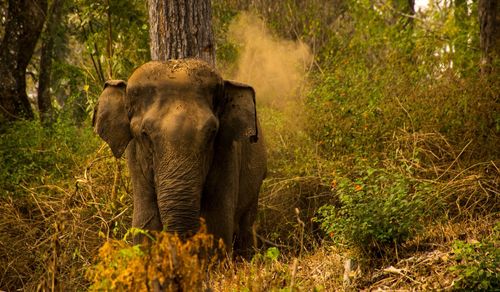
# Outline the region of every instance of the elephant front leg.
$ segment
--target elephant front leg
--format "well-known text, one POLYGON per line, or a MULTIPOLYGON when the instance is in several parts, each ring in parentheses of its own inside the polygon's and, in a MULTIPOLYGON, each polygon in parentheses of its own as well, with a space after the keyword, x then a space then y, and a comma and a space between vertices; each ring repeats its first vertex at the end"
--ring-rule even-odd
MULTIPOLYGON (((151 179, 148 179, 149 176, 148 171, 145 171, 146 165, 141 162, 135 143, 131 142, 127 150, 127 157, 130 175, 133 187, 133 214, 132 227, 150 231, 153 230, 158 231, 162 231, 162 225, 154 187, 151 179)), ((138 245, 144 241, 144 234, 137 234, 134 238, 133 243, 138 245)))
POLYGON ((202 216, 204 219, 209 233, 214 235, 214 238, 217 242, 220 238, 223 240, 227 253, 231 255, 232 251, 233 239, 235 231, 234 216, 233 216, 235 209, 233 201, 231 198, 235 196, 228 189, 218 188, 214 188, 215 192, 210 192, 208 196, 210 199, 202 203, 203 208, 202 211, 202 216))
POLYGON ((214 157, 214 162, 207 177, 202 198, 201 211, 202 216, 205 220, 207 227, 209 233, 213 234, 216 240, 223 239, 228 254, 232 254, 233 243, 236 227, 235 216, 239 185, 239 165, 238 152, 232 147, 231 149, 219 149, 214 157))
POLYGON ((257 212, 257 203, 256 201, 240 218, 238 231, 235 237, 234 247, 234 251, 236 255, 248 259, 253 255, 256 242, 256 235, 254 231, 254 224, 257 212))

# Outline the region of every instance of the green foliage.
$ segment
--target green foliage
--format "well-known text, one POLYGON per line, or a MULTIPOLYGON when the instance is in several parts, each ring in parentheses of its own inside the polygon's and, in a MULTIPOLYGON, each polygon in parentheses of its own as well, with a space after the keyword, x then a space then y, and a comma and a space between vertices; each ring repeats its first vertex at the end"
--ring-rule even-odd
MULTIPOLYGON (((437 132, 462 146, 472 139, 481 139, 473 147, 480 152, 490 148, 490 157, 496 153, 494 145, 498 142, 498 132, 495 128, 499 114, 490 109, 497 108, 493 92, 498 91, 498 84, 484 82, 477 74, 479 52, 469 45, 468 41, 476 38, 478 32, 475 18, 469 18, 464 22, 454 21, 451 9, 446 11, 440 10, 422 16, 426 21, 415 21, 412 26, 393 21, 394 15, 378 11, 367 1, 352 1, 349 6, 350 20, 342 22, 318 55, 323 73, 315 76, 314 85, 307 102, 311 123, 307 126, 311 137, 320 144, 326 157, 369 153, 386 155, 386 141, 393 140, 396 129, 403 129, 412 132, 437 132)), ((384 6, 376 8, 388 9, 384 6)))
POLYGON ((0 141, 0 163, 2 167, 0 171, 0 182, 1 196, 23 192, 22 186, 28 184, 48 184, 52 182, 71 178, 72 172, 85 157, 97 148, 98 142, 90 127, 80 127, 60 119, 48 127, 44 126, 38 121, 22 121, 10 124, 2 132, 2 137, 0 141))
MULTIPOLYGON (((144 63, 149 57, 148 36, 147 9, 146 4, 142 1, 109 1, 110 7, 106 5, 107 1, 99 1, 75 0, 69 20, 75 36, 83 43, 88 54, 94 58, 103 68, 105 75, 111 74, 110 70, 113 71, 113 78, 117 79, 119 78, 126 79, 129 75, 131 70, 139 64, 144 63)), ((98 76, 92 75, 97 80, 98 76)), ((87 62, 91 61, 87 58, 87 62)))
POLYGON ((280 252, 278 248, 276 247, 269 247, 266 252, 265 257, 273 261, 276 261, 278 258, 280 254, 280 252))
POLYGON ((276 262, 280 256, 280 250, 276 247, 269 247, 268 249, 263 252, 256 253, 252 258, 251 262, 258 264, 256 263, 276 262))
POLYGON ((449 269, 458 277, 454 283, 454 289, 462 291, 464 290, 477 291, 492 291, 500 288, 500 248, 499 243, 500 227, 500 223, 497 223, 492 239, 487 239, 480 242, 470 243, 459 241, 454 242, 453 246, 454 260, 458 263, 449 269))
POLYGON ((330 167, 330 162, 322 159, 317 155, 315 147, 315 142, 301 126, 301 119, 299 116, 299 111, 304 110, 300 104, 297 108, 285 110, 281 109, 274 109, 270 107, 262 107, 258 109, 264 131, 265 139, 269 155, 268 168, 274 173, 288 177, 318 175, 320 164, 327 169, 330 167))
POLYGON ((358 247, 363 251, 368 253, 381 251, 392 246, 402 244, 417 234, 423 228, 423 220, 426 214, 424 199, 429 196, 429 192, 425 185, 420 184, 398 173, 391 173, 386 170, 367 167, 359 172, 356 178, 341 177, 334 181, 332 187, 336 190, 341 206, 326 205, 320 208, 315 221, 319 222, 322 230, 336 242, 340 243, 345 242, 351 246, 358 247))
MULTIPOLYGON (((109 79, 122 79, 127 80, 133 69, 139 65, 148 61, 150 57, 147 15, 147 6, 145 2, 137 0, 127 1, 105 1, 73 0, 70 6, 70 12, 67 17, 68 35, 78 43, 73 45, 80 49, 81 55, 71 55, 61 62, 63 68, 72 69, 70 65, 77 66, 81 73, 77 78, 64 78, 64 74, 59 75, 65 83, 76 83, 79 89, 70 96, 74 96, 85 93, 88 101, 86 110, 89 114, 102 90, 103 82, 109 79)), ((68 73, 73 72, 69 69, 68 73)))
POLYGON ((217 65, 219 68, 223 68, 227 71, 231 71, 230 67, 234 67, 237 61, 238 53, 236 45, 229 40, 227 35, 231 21, 235 19, 238 11, 223 1, 212 1, 213 19, 212 17, 214 34, 216 45, 216 53, 217 65))

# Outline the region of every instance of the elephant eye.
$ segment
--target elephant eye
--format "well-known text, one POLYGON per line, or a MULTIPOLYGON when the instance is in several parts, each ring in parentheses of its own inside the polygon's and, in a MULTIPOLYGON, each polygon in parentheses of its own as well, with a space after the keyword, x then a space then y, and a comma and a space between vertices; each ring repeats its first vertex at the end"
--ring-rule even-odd
POLYGON ((140 131, 141 136, 145 138, 149 138, 149 131, 148 127, 144 126, 143 126, 140 131))
POLYGON ((217 131, 216 129, 212 129, 208 132, 207 137, 207 139, 208 143, 212 142, 214 139, 216 135, 217 131))

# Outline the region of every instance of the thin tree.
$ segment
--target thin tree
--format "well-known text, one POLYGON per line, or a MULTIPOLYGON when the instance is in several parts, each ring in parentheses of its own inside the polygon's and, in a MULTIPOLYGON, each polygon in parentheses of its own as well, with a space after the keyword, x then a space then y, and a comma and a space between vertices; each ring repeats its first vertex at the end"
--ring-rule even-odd
POLYGON ((202 59, 215 66, 215 48, 211 22, 212 13, 210 0, 148 0, 151 59, 156 60, 161 60, 190 58, 190 57, 202 59))
POLYGON ((498 0, 479 0, 478 7, 480 30, 480 46, 482 54, 481 63, 481 72, 484 74, 490 74, 493 70, 493 60, 500 57, 500 5, 498 0))
POLYGON ((26 69, 32 56, 34 49, 41 32, 46 15, 47 7, 47 0, 8 0, 8 10, 4 36, 0 45, 0 115, 7 120, 14 120, 24 118, 32 119, 34 115, 26 91, 26 69))
POLYGON ((58 28, 61 22, 62 10, 64 4, 62 0, 53 0, 50 6, 46 23, 42 39, 41 50, 39 76, 37 95, 38 108, 41 120, 45 122, 51 116, 52 106, 52 102, 50 93, 51 81, 52 62, 54 55, 54 44, 58 28))

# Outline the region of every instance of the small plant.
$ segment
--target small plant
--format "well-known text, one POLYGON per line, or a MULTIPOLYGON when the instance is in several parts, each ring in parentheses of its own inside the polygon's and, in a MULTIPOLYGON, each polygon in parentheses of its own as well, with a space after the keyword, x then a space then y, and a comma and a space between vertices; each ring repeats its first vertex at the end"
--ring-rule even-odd
POLYGON ((408 179, 399 174, 388 173, 382 170, 368 168, 361 173, 361 177, 354 179, 342 178, 334 184, 340 200, 340 206, 326 205, 319 209, 315 221, 319 222, 322 230, 337 243, 345 242, 352 246, 360 247, 362 251, 367 252, 381 251, 385 248, 401 244, 415 235, 422 227, 422 218, 424 214, 424 205, 420 188, 408 179))
MULTIPOLYGON (((97 264, 87 271, 87 279, 92 282, 91 291, 142 291, 151 289, 165 291, 200 291, 206 282, 209 270, 219 263, 217 253, 211 252, 217 248, 214 244, 213 236, 206 233, 205 226, 198 233, 188 240, 184 241, 178 236, 169 234, 163 232, 156 234, 156 238, 146 245, 129 246, 125 240, 110 240, 100 247, 97 264)), ((223 248, 220 243, 218 249, 223 248)))
POLYGON ((280 254, 280 252, 278 248, 276 247, 271 247, 267 249, 265 256, 268 259, 272 261, 277 261, 280 254))
POLYGON ((458 264, 453 266, 449 269, 454 272, 457 277, 453 287, 458 290, 475 290, 492 291, 500 288, 500 247, 498 243, 500 228, 500 223, 495 228, 493 239, 474 243, 469 243, 461 241, 456 241, 453 246, 454 258, 458 264))

